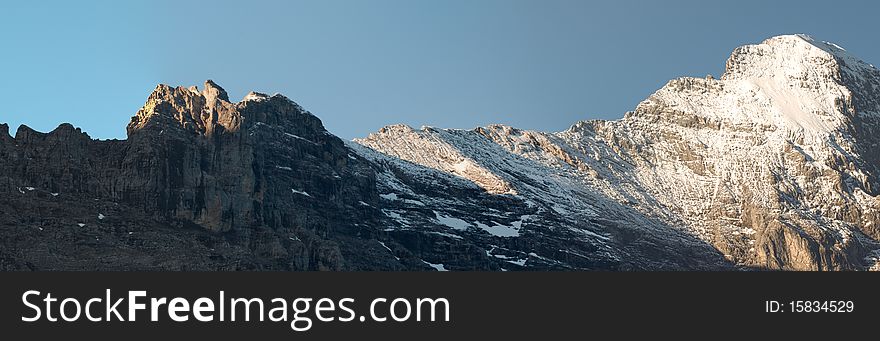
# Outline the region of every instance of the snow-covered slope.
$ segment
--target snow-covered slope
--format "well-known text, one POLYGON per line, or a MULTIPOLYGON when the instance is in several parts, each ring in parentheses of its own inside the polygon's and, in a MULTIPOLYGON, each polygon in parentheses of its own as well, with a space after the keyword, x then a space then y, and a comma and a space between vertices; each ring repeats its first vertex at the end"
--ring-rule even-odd
MULTIPOLYGON (((721 79, 681 78, 669 82, 619 121, 580 121, 564 132, 544 133, 494 125, 467 131, 389 126, 348 146, 377 166, 382 201, 393 208, 383 208, 391 230, 430 231, 467 239, 481 233, 492 237, 482 245, 492 257, 508 257, 515 266, 554 262, 565 268, 590 268, 574 259, 645 268, 664 268, 656 261, 667 257, 670 267, 712 267, 714 254, 720 252, 728 262, 744 267, 779 269, 864 269, 878 266, 878 188, 880 100, 880 72, 834 44, 821 42, 804 35, 787 35, 734 49, 721 79), (528 249, 549 235, 559 241, 552 257, 528 249), (634 237, 663 250, 651 257, 643 243, 630 244, 634 237), (687 256, 705 263, 685 265, 687 256), (570 258, 559 257, 560 251, 578 255, 570 258)), ((454 263, 456 259, 429 259, 432 264, 454 263)))

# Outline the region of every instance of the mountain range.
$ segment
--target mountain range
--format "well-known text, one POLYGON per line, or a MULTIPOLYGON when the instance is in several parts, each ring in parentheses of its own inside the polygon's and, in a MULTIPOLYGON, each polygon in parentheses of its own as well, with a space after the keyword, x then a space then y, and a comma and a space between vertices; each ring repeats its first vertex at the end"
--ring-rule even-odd
POLYGON ((678 78, 667 83, 618 121, 581 120, 562 132, 541 132, 496 125, 465 130, 390 125, 362 139, 344 141, 325 130, 320 119, 283 95, 252 93, 236 103, 215 82, 207 81, 201 89, 159 85, 128 124, 126 140, 96 140, 69 123, 45 134, 21 125, 12 137, 6 124, 0 124, 0 270, 614 270, 880 270, 880 71, 835 45, 803 35, 784 35, 734 49, 720 78, 678 78))

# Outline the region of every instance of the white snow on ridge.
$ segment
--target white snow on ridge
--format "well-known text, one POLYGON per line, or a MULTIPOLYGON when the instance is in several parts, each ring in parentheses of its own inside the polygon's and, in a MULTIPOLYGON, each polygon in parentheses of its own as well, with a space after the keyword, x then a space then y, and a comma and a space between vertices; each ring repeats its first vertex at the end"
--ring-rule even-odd
MULTIPOLYGON (((516 192, 507 181, 466 155, 459 145, 444 140, 455 137, 451 131, 435 129, 426 127, 419 131, 414 130, 410 127, 403 125, 391 125, 381 129, 379 133, 370 134, 367 138, 354 140, 354 142, 375 151, 379 151, 386 156, 393 156, 419 166, 436 170, 452 175, 476 185, 493 194, 515 194, 516 192)), ((360 148, 352 147, 358 154, 364 151, 360 148)), ((375 156, 366 155, 363 153, 365 157, 375 158, 375 156)))
POLYGON ((781 84, 778 80, 762 78, 752 80, 753 83, 757 85, 762 94, 766 96, 778 115, 788 121, 782 124, 800 127, 810 132, 825 133, 831 131, 830 123, 825 121, 820 117, 809 111, 813 110, 826 110, 829 108, 819 109, 823 104, 814 102, 809 103, 802 99, 798 100, 800 96, 794 93, 790 86, 781 84))
POLYGON ((270 97, 269 96, 265 94, 254 92, 250 92, 250 93, 246 95, 246 97, 242 100, 243 102, 252 101, 262 101, 266 100, 270 97))

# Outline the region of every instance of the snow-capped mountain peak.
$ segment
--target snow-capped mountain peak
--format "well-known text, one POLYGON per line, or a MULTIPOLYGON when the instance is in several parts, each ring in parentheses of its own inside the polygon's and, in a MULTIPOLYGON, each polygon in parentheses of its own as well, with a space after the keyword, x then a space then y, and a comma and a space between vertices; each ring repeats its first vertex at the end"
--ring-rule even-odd
MULTIPOLYGON (((470 131, 433 129, 416 132, 399 127, 385 129, 356 142, 382 153, 390 160, 399 159, 474 182, 489 193, 509 193, 533 208, 532 216, 550 215, 577 230, 603 235, 602 227, 586 227, 581 223, 602 217, 654 229, 671 228, 687 232, 712 245, 733 263, 749 267, 803 269, 865 268, 875 265, 878 231, 878 126, 880 71, 832 43, 821 42, 805 35, 785 35, 735 49, 727 61, 725 74, 719 79, 686 77, 672 80, 618 121, 587 121, 558 134, 528 131, 502 126, 491 126, 470 131), (475 171, 464 171, 454 166, 465 161, 475 171)), ((465 217, 470 214, 450 207, 445 216, 465 217)), ((606 246, 604 239, 584 237, 606 246)))

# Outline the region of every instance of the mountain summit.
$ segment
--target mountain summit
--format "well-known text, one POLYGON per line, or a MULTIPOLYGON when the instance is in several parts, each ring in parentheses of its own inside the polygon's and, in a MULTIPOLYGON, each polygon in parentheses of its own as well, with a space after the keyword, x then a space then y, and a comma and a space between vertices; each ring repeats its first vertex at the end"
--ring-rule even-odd
POLYGON ((880 130, 880 71, 837 46, 802 35, 786 35, 734 49, 721 78, 683 78, 672 80, 618 121, 580 121, 564 132, 548 133, 495 125, 465 131, 392 125, 362 139, 345 143, 325 130, 319 119, 282 95, 251 94, 234 104, 220 86, 208 80, 203 89, 159 85, 129 123, 127 141, 97 141, 68 125, 44 134, 22 127, 15 137, 0 133, 0 232, 4 235, 0 266, 5 269, 68 269, 499 270, 543 269, 622 270, 709 270, 728 269, 859 270, 880 268, 880 183, 880 130))
MULTIPOLYGON (((671 81, 619 121, 582 121, 563 133, 541 133, 494 125, 469 131, 427 129, 420 131, 392 126, 357 142, 385 154, 462 178, 481 186, 487 182, 510 184, 510 190, 545 212, 556 213, 567 223, 554 226, 578 226, 597 219, 610 219, 630 226, 655 224, 696 236, 724 254, 724 258, 741 267, 808 270, 854 269, 876 266, 878 185, 877 131, 880 91, 880 74, 877 69, 853 57, 834 44, 819 42, 802 35, 772 37, 760 44, 734 49, 721 79, 683 78, 671 81), (631 220, 621 205, 649 219, 650 223, 631 220)), ((599 234, 607 228, 597 227, 588 229, 599 234)), ((462 216, 455 212, 445 212, 444 216, 462 216)))

